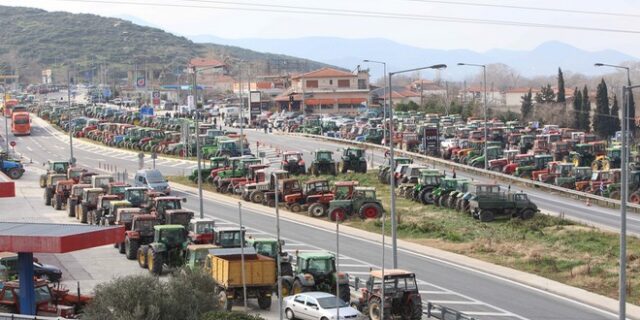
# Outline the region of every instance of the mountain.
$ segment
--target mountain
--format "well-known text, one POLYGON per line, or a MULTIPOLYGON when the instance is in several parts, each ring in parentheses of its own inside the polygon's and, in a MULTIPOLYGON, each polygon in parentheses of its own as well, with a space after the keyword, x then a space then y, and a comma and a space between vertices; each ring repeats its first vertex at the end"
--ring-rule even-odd
MULTIPOLYGON (((386 61, 389 71, 414 68, 423 65, 444 63, 450 66, 445 72, 447 78, 460 79, 469 74, 469 70, 453 67, 459 62, 476 63, 480 64, 503 63, 517 70, 525 77, 556 74, 558 66, 564 70, 589 75, 597 74, 602 71, 592 67, 594 62, 603 61, 610 63, 619 63, 638 59, 614 50, 605 50, 592 52, 580 49, 564 43, 553 41, 543 43, 529 51, 495 49, 482 53, 463 49, 451 50, 429 49, 406 45, 382 38, 350 39, 327 37, 310 37, 291 39, 226 39, 205 35, 187 36, 195 42, 213 42, 230 45, 235 45, 260 51, 300 56, 349 69, 353 69, 365 59, 386 61)), ((382 73, 377 66, 371 66, 373 76, 380 76, 382 73)))
MULTIPOLYGON (((170 79, 173 74, 184 68, 189 60, 194 57, 206 57, 231 62, 241 60, 252 62, 258 73, 265 72, 266 68, 275 69, 276 64, 280 72, 302 72, 327 66, 326 64, 279 54, 266 54, 233 46, 195 43, 187 38, 169 33, 157 28, 139 25, 123 19, 111 18, 90 14, 75 14, 64 12, 50 12, 39 9, 19 7, 0 6, 0 70, 4 73, 20 73, 21 79, 31 82, 39 82, 42 69, 52 68, 56 72, 64 72, 67 65, 73 65, 73 69, 85 73, 92 73, 96 77, 99 64, 107 67, 110 79, 121 79, 127 77, 127 72, 135 69, 151 69, 167 75, 166 79, 170 79)), ((149 24, 141 20, 135 20, 143 24, 149 24)))

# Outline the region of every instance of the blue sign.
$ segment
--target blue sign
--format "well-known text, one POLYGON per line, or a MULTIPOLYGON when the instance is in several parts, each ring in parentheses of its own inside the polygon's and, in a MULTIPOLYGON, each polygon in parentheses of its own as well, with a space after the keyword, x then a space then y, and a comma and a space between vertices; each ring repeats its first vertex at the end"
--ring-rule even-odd
POLYGON ((154 111, 153 107, 149 106, 142 106, 140 109, 140 114, 143 116, 152 116, 154 115, 154 111))
POLYGON ((106 98, 110 98, 112 96, 112 92, 111 92, 110 88, 105 88, 104 90, 103 88, 102 96, 106 98))

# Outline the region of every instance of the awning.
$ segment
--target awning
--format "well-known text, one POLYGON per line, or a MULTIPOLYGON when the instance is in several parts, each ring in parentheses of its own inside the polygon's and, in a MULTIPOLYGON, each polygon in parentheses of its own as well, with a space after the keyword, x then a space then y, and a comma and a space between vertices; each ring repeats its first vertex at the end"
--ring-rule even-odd
POLYGON ((332 105, 336 103, 336 99, 307 99, 304 101, 305 105, 332 105))
POLYGON ((338 100, 338 104, 359 104, 367 101, 367 99, 365 98, 339 98, 338 100))

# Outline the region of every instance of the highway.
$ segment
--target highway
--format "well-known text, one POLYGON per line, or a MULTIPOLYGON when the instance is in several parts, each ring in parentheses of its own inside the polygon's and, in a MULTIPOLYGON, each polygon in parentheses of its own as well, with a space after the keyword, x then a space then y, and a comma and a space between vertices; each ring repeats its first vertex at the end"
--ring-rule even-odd
MULTIPOLYGON (((398 253, 399 267, 415 271, 420 281, 420 289, 425 300, 433 301, 456 309, 481 319, 536 319, 567 319, 596 320, 617 318, 613 314, 533 288, 515 283, 497 276, 487 274, 465 267, 460 267, 439 259, 401 248, 398 253)), ((16 150, 27 159, 32 159, 35 166, 52 159, 68 159, 69 150, 68 137, 36 119, 32 136, 13 138, 17 143, 16 150)), ((370 267, 379 268, 381 258, 381 244, 352 236, 342 235, 340 241, 342 270, 365 279, 370 267)), ((280 219, 282 237, 287 239, 287 250, 309 250, 320 249, 333 251, 335 247, 335 234, 332 228, 320 228, 309 224, 288 219, 280 219)), ((135 154, 96 146, 88 143, 76 142, 74 146, 75 156, 81 166, 97 169, 105 164, 115 167, 120 171, 127 170, 130 178, 137 167, 138 160, 135 154)), ((337 145, 296 137, 270 135, 248 130, 249 137, 271 142, 270 152, 279 146, 292 150, 300 149, 309 152, 317 148, 337 149, 337 145)), ((237 200, 218 200, 207 194, 204 201, 206 215, 225 223, 238 223, 237 200)), ((272 211, 266 209, 244 210, 244 223, 255 234, 275 234, 275 220, 272 211)), ((193 162, 178 160, 160 160, 156 165, 167 174, 181 174, 189 171, 194 166, 193 162)), ((198 201, 195 193, 174 187, 175 194, 187 196, 189 209, 196 209, 198 201)), ((556 196, 546 195, 545 198, 557 198, 556 208, 569 202, 556 196)), ((386 257, 391 257, 391 251, 387 245, 386 257)), ((4 132, 3 121, 0 121, 0 132, 4 132)), ((586 207, 581 207, 583 212, 587 212, 586 207)), ((386 265, 390 268, 390 258, 386 265)), ((596 212, 601 210, 589 207, 596 212)))

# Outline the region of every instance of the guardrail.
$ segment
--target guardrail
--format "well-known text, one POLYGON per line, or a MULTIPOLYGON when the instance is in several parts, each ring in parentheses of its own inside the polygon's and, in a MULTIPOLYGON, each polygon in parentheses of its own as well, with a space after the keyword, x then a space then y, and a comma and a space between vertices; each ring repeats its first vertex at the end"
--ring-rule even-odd
POLYGON ((427 311, 422 313, 427 315, 428 318, 432 318, 444 320, 479 320, 479 318, 471 317, 453 309, 442 306, 429 302, 427 304, 427 311))
MULTIPOLYGON (((608 208, 619 208, 620 204, 619 200, 611 199, 579 191, 572 190, 541 182, 512 176, 497 172, 473 167, 413 152, 409 152, 404 150, 394 150, 396 153, 414 158, 419 158, 433 165, 439 165, 452 170, 455 168, 456 172, 464 172, 476 175, 479 175, 502 181, 506 181, 512 184, 517 185, 541 189, 546 191, 562 193, 575 199, 584 201, 589 200, 592 204, 608 208)), ((364 142, 360 142, 344 139, 322 136, 300 133, 283 133, 289 135, 300 136, 319 139, 341 143, 354 145, 371 149, 377 149, 387 151, 389 147, 364 142)), ((631 212, 640 213, 640 204, 627 204, 631 212)))
POLYGON ((31 320, 62 320, 66 318, 58 317, 48 317, 42 316, 26 315, 16 314, 4 313, 0 313, 0 320, 16 320, 20 319, 31 320))

